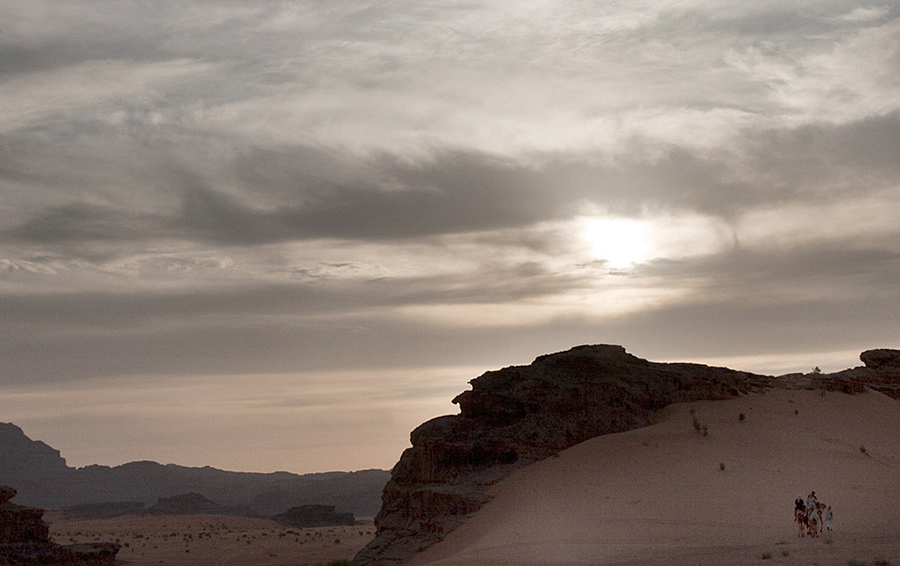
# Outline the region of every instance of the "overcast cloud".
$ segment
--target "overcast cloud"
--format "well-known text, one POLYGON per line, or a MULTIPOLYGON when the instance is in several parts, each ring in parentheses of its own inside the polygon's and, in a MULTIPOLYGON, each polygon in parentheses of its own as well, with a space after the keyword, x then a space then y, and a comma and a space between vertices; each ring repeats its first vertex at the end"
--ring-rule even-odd
POLYGON ((863 348, 899 346, 900 329, 900 6, 895 2, 547 2, 312 2, 13 0, 0 6, 0 419, 18 423, 80 465, 146 458, 228 468, 307 471, 391 466, 420 420, 455 410, 447 401, 480 372, 583 343, 616 343, 647 359, 724 363, 766 373, 850 368, 863 348), (99 413, 134 402, 145 393, 149 409, 114 437, 99 413), (321 421, 335 402, 380 435, 360 451, 351 436, 359 421, 321 421), (267 451, 249 448, 294 429, 296 443, 267 451), (203 426, 184 399, 217 398, 204 406, 203 426), (245 426, 243 443, 226 422, 245 426), (131 448, 142 437, 146 457, 131 448))

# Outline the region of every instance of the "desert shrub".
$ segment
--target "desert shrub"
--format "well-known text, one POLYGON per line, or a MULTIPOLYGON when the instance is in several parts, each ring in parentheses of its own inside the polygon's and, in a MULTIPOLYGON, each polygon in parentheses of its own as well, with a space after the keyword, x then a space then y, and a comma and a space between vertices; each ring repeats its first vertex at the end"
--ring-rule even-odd
POLYGON ((874 566, 890 566, 890 562, 888 560, 880 559, 876 559, 874 562, 874 566))
POLYGON ((782 552, 782 556, 787 557, 790 555, 790 552, 786 550, 783 550, 782 552))
POLYGON ((859 451, 863 454, 867 454, 866 446, 862 445, 859 447, 859 451))
POLYGON ((738 417, 738 420, 742 422, 746 419, 746 417, 745 413, 741 412, 738 417))
POLYGON ((719 465, 719 469, 723 471, 727 468, 726 467, 724 463, 720 462, 719 465))
POLYGON ((772 553, 770 552, 765 552, 764 554, 763 552, 761 559, 764 560, 771 560, 772 558, 772 553))

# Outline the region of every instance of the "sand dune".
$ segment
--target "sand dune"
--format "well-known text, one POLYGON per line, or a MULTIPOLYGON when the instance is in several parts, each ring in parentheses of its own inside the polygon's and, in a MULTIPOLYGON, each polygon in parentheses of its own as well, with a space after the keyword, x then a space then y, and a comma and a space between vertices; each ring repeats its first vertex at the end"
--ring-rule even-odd
POLYGON ((643 429, 596 438, 522 470, 493 487, 495 499, 442 542, 412 559, 411 566, 439 565, 628 564, 677 566, 681 564, 761 564, 831 564, 900 562, 900 402, 875 392, 852 396, 838 393, 777 390, 727 401, 690 403, 667 408, 660 423, 643 429), (798 539, 792 513, 794 499, 815 489, 821 501, 833 506, 835 531, 818 539, 798 539), (691 409, 710 434, 698 434, 692 425, 691 409))

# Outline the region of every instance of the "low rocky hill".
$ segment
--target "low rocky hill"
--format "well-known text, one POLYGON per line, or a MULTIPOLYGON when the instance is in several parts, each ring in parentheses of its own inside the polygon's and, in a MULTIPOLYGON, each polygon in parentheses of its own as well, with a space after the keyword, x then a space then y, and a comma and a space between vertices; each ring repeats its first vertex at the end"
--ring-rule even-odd
POLYGON ((352 526, 356 521, 353 513, 337 512, 334 506, 320 505, 305 505, 297 507, 293 507, 284 512, 273 517, 279 523, 299 528, 309 528, 331 526, 352 526))
POLYGON ((897 398, 900 381, 900 350, 870 350, 860 355, 866 366, 832 374, 815 373, 776 377, 690 363, 654 363, 628 354, 622 346, 594 345, 539 357, 530 365, 509 367, 486 373, 470 382, 472 388, 452 400, 461 407, 458 415, 439 417, 423 424, 411 433, 412 447, 404 452, 384 490, 382 508, 376 519, 377 537, 354 558, 357 565, 391 565, 400 563, 443 538, 488 501, 487 488, 519 468, 548 457, 574 445, 597 436, 649 426, 659 410, 673 403, 726 399, 774 388, 834 390, 853 394, 870 387, 897 398))

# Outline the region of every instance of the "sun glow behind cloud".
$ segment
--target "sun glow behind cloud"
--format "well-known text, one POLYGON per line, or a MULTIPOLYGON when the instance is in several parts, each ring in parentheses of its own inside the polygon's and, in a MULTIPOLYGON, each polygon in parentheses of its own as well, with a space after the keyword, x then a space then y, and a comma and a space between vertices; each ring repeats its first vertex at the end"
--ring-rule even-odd
POLYGON ((628 219, 609 219, 594 218, 584 220, 583 235, 590 245, 592 253, 596 259, 604 260, 611 268, 622 268, 651 259, 654 250, 648 227, 644 222, 628 219))

